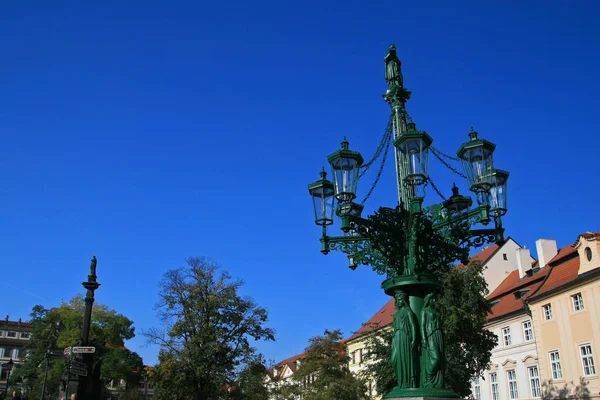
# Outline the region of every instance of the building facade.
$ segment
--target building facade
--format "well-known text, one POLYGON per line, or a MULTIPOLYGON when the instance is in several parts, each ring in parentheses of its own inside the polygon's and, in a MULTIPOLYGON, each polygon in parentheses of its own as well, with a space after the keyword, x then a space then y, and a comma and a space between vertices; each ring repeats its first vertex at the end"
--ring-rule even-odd
POLYGON ((3 365, 12 361, 15 364, 19 364, 25 359, 26 347, 31 335, 31 324, 27 322, 23 322, 19 319, 18 321, 10 321, 8 315, 5 320, 0 321, 0 393, 6 390, 7 379, 9 374, 9 368, 3 365))
POLYGON ((536 334, 540 375, 545 391, 556 397, 568 395, 595 399, 600 398, 599 366, 600 330, 600 232, 581 234, 574 244, 563 249, 559 253, 549 264, 549 272, 547 277, 534 294, 527 299, 536 334))
POLYGON ((474 379, 472 387, 473 398, 477 400, 510 400, 539 398, 541 394, 541 383, 535 331, 532 318, 525 301, 543 282, 550 270, 545 264, 557 254, 556 242, 540 238, 536 243, 539 261, 533 261, 529 249, 519 247, 514 250, 515 269, 486 297, 493 304, 486 328, 497 336, 498 344, 492 351, 489 369, 482 376, 474 379))

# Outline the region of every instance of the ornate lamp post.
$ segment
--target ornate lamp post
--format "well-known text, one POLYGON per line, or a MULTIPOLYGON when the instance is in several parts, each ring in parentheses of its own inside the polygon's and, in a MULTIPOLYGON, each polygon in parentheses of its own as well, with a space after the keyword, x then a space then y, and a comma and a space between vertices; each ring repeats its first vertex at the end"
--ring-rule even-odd
POLYGON ((489 243, 501 243, 504 239, 501 217, 506 213, 506 187, 508 172, 495 169, 493 163, 494 144, 478 138, 478 133, 471 129, 470 140, 461 146, 457 155, 465 170, 465 175, 455 170, 441 158, 444 154, 432 147, 433 139, 425 132, 418 129, 406 111, 406 103, 410 97, 410 92, 404 88, 400 62, 393 44, 385 58, 388 89, 382 98, 391 106, 390 124, 374 158, 366 164, 360 153, 351 150, 345 137, 339 150, 328 157, 334 177, 334 182, 327 180, 325 170, 321 172, 320 179, 309 186, 309 192, 313 198, 316 224, 322 227, 321 252, 326 255, 332 250, 339 250, 347 254, 352 270, 359 265, 370 265, 375 272, 387 276, 381 285, 385 292, 396 299, 392 353, 391 361, 398 379, 398 386, 384 398, 388 399, 410 397, 459 397, 447 387, 444 380, 445 359, 440 314, 432 307, 441 285, 439 277, 456 261, 467 262, 470 249, 489 243), (399 205, 394 209, 382 207, 372 215, 365 218, 361 216, 363 205, 355 202, 359 178, 380 154, 386 154, 391 142, 394 146, 399 205), (448 167, 467 180, 471 191, 475 194, 477 206, 472 208, 472 198, 459 194, 458 188, 454 185, 450 198, 444 198, 428 175, 428 157, 431 152, 448 167), (443 198, 441 203, 424 207, 425 189, 429 185, 443 198), (333 209, 339 218, 343 236, 329 236, 326 228, 334 223, 333 209))

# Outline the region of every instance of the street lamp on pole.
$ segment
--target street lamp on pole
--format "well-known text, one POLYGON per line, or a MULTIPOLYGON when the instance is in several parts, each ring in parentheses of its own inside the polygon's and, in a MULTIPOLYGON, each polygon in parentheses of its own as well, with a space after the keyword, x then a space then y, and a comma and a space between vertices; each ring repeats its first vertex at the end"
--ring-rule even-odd
POLYGON ((1 364, 2 368, 7 370, 6 380, 4 394, 4 400, 7 398, 8 391, 9 387, 9 380, 11 371, 14 366, 14 362, 13 361, 11 357, 7 363, 3 363, 1 364))
POLYGON ((410 97, 410 92, 404 88, 400 62, 393 44, 385 58, 388 89, 382 97, 391 107, 390 123, 373 159, 365 163, 361 154, 351 150, 345 137, 341 144, 341 149, 327 157, 333 174, 333 182, 328 180, 324 168, 320 175, 320 179, 308 186, 314 205, 315 223, 322 227, 321 252, 327 254, 334 249, 347 254, 351 270, 360 265, 370 265, 375 272, 387 276, 381 284, 386 293, 395 298, 397 311, 394 317, 394 338, 392 344, 392 361, 399 385, 384 398, 421 397, 458 397, 455 393, 445 387, 444 376, 445 359, 440 317, 433 310, 432 305, 441 285, 440 274, 456 261, 467 263, 470 249, 489 243, 503 243, 504 231, 501 218, 507 213, 506 188, 509 172, 493 168, 494 143, 478 138, 478 133, 471 128, 468 141, 458 148, 457 158, 448 156, 433 147, 433 138, 423 130, 419 130, 406 111, 406 103, 410 97), (388 149, 393 142, 399 203, 394 209, 382 207, 372 215, 362 218, 363 204, 355 203, 359 179, 380 155, 384 154, 379 173, 365 200, 378 182, 388 149), (471 208, 473 202, 470 197, 461 195, 457 186, 453 185, 451 197, 447 198, 438 190, 428 173, 428 159, 430 154, 441 160, 443 164, 465 179, 475 196, 477 207, 471 208), (442 198, 442 202, 423 207, 426 186, 431 186, 442 198), (334 223, 333 210, 340 220, 341 236, 329 236, 326 229, 334 223), (442 157, 463 162, 464 174, 450 166, 442 157))

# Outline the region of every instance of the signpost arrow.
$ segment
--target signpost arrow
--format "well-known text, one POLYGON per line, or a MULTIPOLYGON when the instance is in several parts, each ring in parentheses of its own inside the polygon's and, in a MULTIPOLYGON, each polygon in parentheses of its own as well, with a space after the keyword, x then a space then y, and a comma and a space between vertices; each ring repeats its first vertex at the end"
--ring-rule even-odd
POLYGON ((73 347, 72 349, 73 353, 95 353, 95 347, 83 347, 79 346, 81 347, 73 347))
POLYGON ((64 355, 66 356, 70 355, 71 351, 71 347, 65 347, 64 350, 64 355))

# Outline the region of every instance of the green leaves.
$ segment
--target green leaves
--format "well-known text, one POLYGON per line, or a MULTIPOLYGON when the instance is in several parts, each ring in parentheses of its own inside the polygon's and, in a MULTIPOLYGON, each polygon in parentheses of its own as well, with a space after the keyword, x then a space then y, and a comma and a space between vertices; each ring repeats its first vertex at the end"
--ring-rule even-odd
MULTIPOLYGON (((16 379, 32 398, 40 397, 44 372, 46 351, 50 349, 61 350, 66 347, 76 344, 80 340, 85 308, 84 298, 79 295, 69 301, 49 310, 40 305, 33 307, 31 315, 32 331, 31 339, 28 344, 29 356, 25 362, 15 371, 16 379)), ((124 379, 128 385, 139 385, 139 376, 136 372, 140 372, 143 366, 142 359, 135 353, 124 348, 124 341, 134 337, 133 321, 104 305, 96 304, 92 310, 92 323, 90 331, 90 341, 96 344, 96 352, 93 356, 96 366, 102 358, 101 373, 102 377, 108 379, 124 379)), ((61 360, 49 361, 49 370, 47 382, 47 392, 49 396, 58 397, 60 381, 65 371, 65 362, 61 360)))
POLYGON ((349 359, 346 346, 341 342, 342 335, 340 330, 330 331, 326 330, 323 336, 312 337, 309 341, 309 345, 306 349, 304 358, 294 374, 292 386, 287 388, 288 396, 300 395, 304 400, 360 400, 369 398, 365 395, 367 391, 364 381, 359 377, 353 375, 348 368, 349 359))
POLYGON ((225 395, 225 388, 233 382, 236 371, 243 362, 254 355, 255 350, 250 344, 250 340, 274 340, 274 330, 265 326, 269 317, 266 309, 260 307, 251 299, 240 296, 237 290, 243 285, 206 258, 189 258, 186 266, 166 272, 160 284, 159 303, 157 304, 158 318, 164 323, 162 328, 154 328, 145 333, 149 342, 161 345, 160 362, 154 379, 157 390, 156 399, 173 398, 173 390, 177 390, 183 397, 178 398, 218 399, 225 395))

